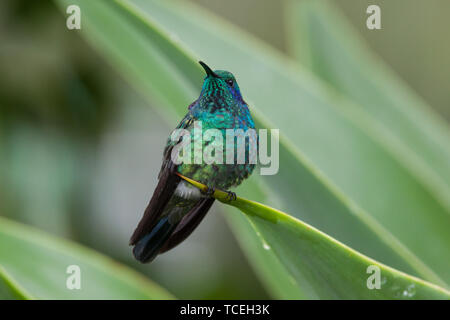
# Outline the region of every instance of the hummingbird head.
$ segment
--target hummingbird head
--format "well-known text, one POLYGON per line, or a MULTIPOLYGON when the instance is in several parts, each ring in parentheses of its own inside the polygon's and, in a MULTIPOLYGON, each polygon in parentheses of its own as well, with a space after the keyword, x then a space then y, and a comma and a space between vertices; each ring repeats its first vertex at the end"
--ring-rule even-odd
POLYGON ((234 99, 243 102, 239 87, 233 74, 227 71, 219 70, 212 71, 204 62, 200 61, 200 64, 204 69, 206 73, 200 97, 217 98, 226 101, 229 99, 234 99))

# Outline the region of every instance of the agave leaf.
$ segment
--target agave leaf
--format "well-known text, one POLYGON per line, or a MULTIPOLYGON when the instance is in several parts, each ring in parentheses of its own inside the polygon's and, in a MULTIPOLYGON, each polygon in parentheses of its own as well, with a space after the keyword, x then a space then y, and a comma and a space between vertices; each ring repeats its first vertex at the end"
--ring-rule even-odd
POLYGON ((173 299, 170 294, 144 277, 124 266, 94 251, 68 241, 57 238, 32 228, 0 217, 0 298, 27 299, 173 299), (67 271, 70 265, 78 266, 80 271, 81 289, 69 289, 66 282, 71 275, 67 271))

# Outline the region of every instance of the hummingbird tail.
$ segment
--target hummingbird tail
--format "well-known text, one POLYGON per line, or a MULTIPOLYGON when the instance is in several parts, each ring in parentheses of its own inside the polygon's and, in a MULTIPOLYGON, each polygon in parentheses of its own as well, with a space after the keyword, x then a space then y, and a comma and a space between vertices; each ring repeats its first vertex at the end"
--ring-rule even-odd
POLYGON ((159 253, 165 252, 173 248, 185 240, 196 228, 200 223, 207 213, 211 207, 215 200, 214 198, 204 198, 196 203, 196 205, 185 215, 169 238, 160 249, 159 253))
POLYGON ((160 218, 150 232, 140 238, 135 245, 133 249, 133 253, 136 259, 144 264, 150 262, 159 254, 168 251, 186 239, 200 223, 214 202, 215 198, 204 198, 196 203, 193 207, 187 208, 188 212, 184 215, 182 219, 176 222, 169 218, 173 215, 179 215, 179 208, 173 208, 170 213, 160 218))
POLYGON ((133 253, 136 259, 143 263, 147 263, 152 261, 158 254, 160 249, 166 242, 168 240, 178 224, 170 224, 168 216, 164 216, 159 220, 154 228, 148 234, 143 237, 138 241, 133 249, 133 253))

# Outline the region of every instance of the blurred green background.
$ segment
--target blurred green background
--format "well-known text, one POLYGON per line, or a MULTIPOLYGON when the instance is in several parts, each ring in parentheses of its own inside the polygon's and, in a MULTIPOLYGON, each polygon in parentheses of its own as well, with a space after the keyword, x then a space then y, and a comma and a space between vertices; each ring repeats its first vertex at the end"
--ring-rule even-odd
MULTIPOLYGON (((180 298, 269 298, 250 268, 216 205, 192 236, 175 249, 159 257, 151 265, 141 265, 132 258, 128 240, 152 193, 160 166, 162 150, 171 128, 81 37, 78 31, 67 31, 64 17, 52 1, 9 0, 0 2, 0 109, 0 215, 33 225, 48 232, 72 239, 106 254, 142 272, 180 298)), ((450 2, 445 0, 414 0, 380 1, 343 0, 335 1, 373 50, 377 53, 421 96, 444 118, 450 120, 450 43, 448 39, 450 2), (369 4, 378 4, 382 9, 382 30, 371 31, 366 28, 366 9, 369 4)), ((223 1, 200 0, 194 1, 287 53, 283 1, 249 0, 244 2, 235 0, 223 1)))

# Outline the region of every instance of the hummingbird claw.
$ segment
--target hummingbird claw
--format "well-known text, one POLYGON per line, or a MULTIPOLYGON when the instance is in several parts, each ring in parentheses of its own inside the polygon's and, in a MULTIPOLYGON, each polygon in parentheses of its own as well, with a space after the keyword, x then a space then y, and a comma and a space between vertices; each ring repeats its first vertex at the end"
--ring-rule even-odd
POLYGON ((236 193, 231 191, 226 191, 227 195, 225 199, 228 201, 235 201, 237 198, 236 193))
POLYGON ((214 192, 215 192, 215 188, 209 187, 207 187, 207 190, 203 192, 205 195, 209 197, 213 196, 214 192))

